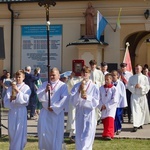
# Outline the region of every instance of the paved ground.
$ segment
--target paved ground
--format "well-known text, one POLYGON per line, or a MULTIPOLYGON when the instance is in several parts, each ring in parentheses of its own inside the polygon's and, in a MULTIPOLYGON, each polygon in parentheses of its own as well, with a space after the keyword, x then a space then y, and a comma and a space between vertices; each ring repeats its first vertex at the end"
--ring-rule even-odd
MULTIPOLYGON (((136 132, 131 132, 133 126, 132 125, 132 124, 127 123, 127 118, 124 118, 125 123, 123 123, 123 127, 122 131, 119 135, 115 135, 115 138, 131 138, 146 139, 150 139, 150 124, 146 125, 143 126, 143 129, 140 129, 136 132)), ((37 134, 37 120, 28 120, 28 135, 36 136, 37 134)), ((7 112, 2 112, 2 118, 1 122, 6 128, 7 126, 7 112)), ((103 127, 101 123, 98 127, 97 125, 96 136, 97 137, 101 137, 102 131, 103 131, 103 127)), ((7 129, 6 129, 3 127, 1 127, 2 133, 2 135, 6 135, 8 134, 7 129)), ((66 122, 67 116, 65 118, 65 125, 66 127, 66 122)), ((66 136, 69 134, 65 133, 65 137, 66 136)))

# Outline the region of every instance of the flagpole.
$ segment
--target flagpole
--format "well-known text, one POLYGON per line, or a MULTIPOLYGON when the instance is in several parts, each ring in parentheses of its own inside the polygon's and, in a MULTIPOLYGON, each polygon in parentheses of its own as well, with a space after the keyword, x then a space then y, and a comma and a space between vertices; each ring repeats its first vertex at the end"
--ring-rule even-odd
POLYGON ((116 27, 115 30, 109 22, 108 23, 108 24, 115 33, 116 31, 116 27))
MULTIPOLYGON (((46 20, 47 34, 47 71, 48 75, 47 73, 48 79, 48 83, 50 83, 50 47, 49 49, 50 42, 49 44, 50 38, 49 36, 50 32, 50 28, 49 13, 49 8, 51 5, 54 6, 56 5, 56 2, 53 0, 39 0, 38 6, 39 4, 40 7, 44 6, 46 10, 46 20)), ((48 107, 52 106, 51 105, 51 103, 50 90, 48 90, 48 107)))
POLYGON ((117 22, 116 24, 116 28, 115 26, 114 32, 116 32, 117 28, 117 22))

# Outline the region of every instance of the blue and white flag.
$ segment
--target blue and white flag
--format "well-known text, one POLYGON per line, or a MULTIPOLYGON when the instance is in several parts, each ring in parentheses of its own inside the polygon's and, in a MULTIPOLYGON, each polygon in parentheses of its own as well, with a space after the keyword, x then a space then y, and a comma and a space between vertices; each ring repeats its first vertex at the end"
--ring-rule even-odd
POLYGON ((100 41, 100 38, 105 28, 108 23, 106 19, 105 19, 99 11, 97 11, 97 40, 100 41))

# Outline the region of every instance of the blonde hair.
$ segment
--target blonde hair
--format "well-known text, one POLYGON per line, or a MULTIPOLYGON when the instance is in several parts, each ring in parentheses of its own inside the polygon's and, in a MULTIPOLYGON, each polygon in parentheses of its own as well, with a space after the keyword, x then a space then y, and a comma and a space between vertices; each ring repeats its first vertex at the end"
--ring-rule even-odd
POLYGON ((26 76, 25 75, 25 73, 23 69, 22 70, 18 70, 15 74, 15 78, 16 77, 20 75, 26 76))
POLYGON ((36 67, 34 70, 34 74, 37 74, 40 69, 40 67, 36 67))
POLYGON ((118 75, 119 77, 119 72, 116 70, 114 70, 110 73, 113 74, 118 75))
POLYGON ((91 73, 91 69, 87 66, 83 66, 83 69, 82 67, 81 72, 86 73, 91 73))

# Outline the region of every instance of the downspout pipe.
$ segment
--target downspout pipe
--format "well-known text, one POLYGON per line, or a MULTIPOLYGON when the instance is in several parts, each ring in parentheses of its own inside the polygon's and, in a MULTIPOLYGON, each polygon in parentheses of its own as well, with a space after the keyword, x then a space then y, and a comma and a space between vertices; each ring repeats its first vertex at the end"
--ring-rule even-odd
POLYGON ((13 73, 13 42, 14 28, 14 12, 11 8, 11 3, 8 3, 8 9, 11 13, 11 39, 10 43, 11 41, 10 45, 11 43, 10 48, 10 73, 12 77, 13 73))

